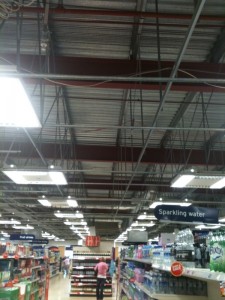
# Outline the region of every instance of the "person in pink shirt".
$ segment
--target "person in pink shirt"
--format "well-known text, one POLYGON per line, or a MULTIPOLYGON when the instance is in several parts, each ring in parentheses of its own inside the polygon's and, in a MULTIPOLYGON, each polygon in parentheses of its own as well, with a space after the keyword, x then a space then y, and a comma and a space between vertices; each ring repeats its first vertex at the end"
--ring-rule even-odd
POLYGON ((97 300, 102 300, 103 298, 103 293, 104 287, 106 280, 108 268, 108 264, 105 262, 105 258, 103 257, 99 259, 99 263, 94 267, 94 269, 97 273, 97 281, 96 292, 96 296, 97 300))

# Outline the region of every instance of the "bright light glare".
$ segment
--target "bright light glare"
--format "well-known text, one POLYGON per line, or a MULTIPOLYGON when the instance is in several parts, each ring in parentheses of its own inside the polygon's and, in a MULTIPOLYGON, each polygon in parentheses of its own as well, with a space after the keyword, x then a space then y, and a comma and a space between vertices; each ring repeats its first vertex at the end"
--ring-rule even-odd
POLYGON ((225 178, 223 178, 221 179, 215 183, 210 186, 210 189, 220 189, 224 187, 225 185, 225 178))
POLYGON ((52 206, 50 202, 46 199, 38 199, 38 202, 44 206, 49 207, 51 207, 52 206))
POLYGON ((221 227, 221 225, 220 224, 216 224, 214 225, 198 225, 194 227, 197 229, 201 229, 199 230, 204 229, 216 229, 221 227))
MULTIPOLYGON (((140 220, 156 220, 155 216, 151 215, 142 214, 140 215, 139 215, 137 219, 140 220)), ((161 201, 160 203, 162 203, 161 201)))
POLYGON ((49 171, 30 171, 10 170, 3 170, 3 173, 6 175, 13 181, 17 184, 37 184, 39 185, 43 184, 51 185, 49 184, 60 185, 64 185, 68 184, 63 173, 61 172, 49 171))
POLYGON ((21 225, 22 226, 18 225, 13 225, 12 227, 15 229, 25 229, 29 230, 34 229, 34 227, 29 225, 23 225, 25 226, 21 225))
POLYGON ((0 220, 0 224, 9 225, 21 224, 21 222, 20 221, 12 220, 0 220))
POLYGON ((71 207, 77 207, 78 205, 77 201, 75 200, 67 199, 67 204, 71 207))
POLYGON ((187 207, 191 205, 191 203, 187 203, 175 202, 154 202, 148 207, 150 208, 154 208, 159 205, 175 205, 180 206, 187 207))
POLYGON ((195 178, 195 175, 182 175, 180 176, 179 176, 177 180, 176 180, 172 183, 171 187, 181 188, 186 186, 189 183, 195 178))
POLYGON ((133 223, 132 222, 131 227, 138 227, 142 226, 151 227, 155 225, 155 223, 133 223))
POLYGON ((1 92, 0 111, 0 127, 36 127, 40 128, 41 125, 33 108, 26 93, 24 88, 21 82, 18 78, 0 77, 0 88, 1 92))
POLYGON ((65 221, 64 224, 67 225, 79 225, 77 226, 82 225, 87 225, 87 222, 83 221, 79 222, 75 222, 65 221))
POLYGON ((54 213, 56 217, 61 218, 70 218, 83 219, 83 214, 81 213, 73 213, 75 214, 71 213, 63 213, 58 212, 54 213))

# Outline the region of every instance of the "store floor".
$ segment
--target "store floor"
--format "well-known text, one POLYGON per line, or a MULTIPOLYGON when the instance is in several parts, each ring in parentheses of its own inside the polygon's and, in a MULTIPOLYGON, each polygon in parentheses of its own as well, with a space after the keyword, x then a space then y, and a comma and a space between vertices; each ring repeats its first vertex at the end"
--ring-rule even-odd
MULTIPOLYGON (((49 295, 49 299, 47 300, 67 300, 71 299, 78 300, 82 299, 83 300, 94 300, 97 298, 93 297, 71 297, 69 296, 70 290, 70 279, 67 277, 65 277, 61 274, 58 275, 50 279, 49 295)), ((116 295, 111 298, 112 297, 105 297, 104 300, 116 300, 116 295)))

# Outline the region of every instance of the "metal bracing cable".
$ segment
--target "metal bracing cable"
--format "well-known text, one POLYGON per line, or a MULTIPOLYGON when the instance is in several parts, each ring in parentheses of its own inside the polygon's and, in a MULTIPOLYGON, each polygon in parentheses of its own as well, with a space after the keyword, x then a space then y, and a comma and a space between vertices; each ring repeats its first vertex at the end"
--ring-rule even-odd
MULTIPOLYGON (((170 75, 171 80, 173 80, 175 77, 180 64, 184 54, 186 50, 198 20, 202 10, 206 1, 207 0, 201 0, 199 1, 192 19, 192 21, 186 35, 183 46, 181 48, 174 66, 170 75)), ((124 194, 122 198, 119 206, 121 205, 132 182, 135 176, 137 170, 144 154, 154 130, 155 129, 151 129, 148 133, 145 143, 144 147, 142 149, 138 159, 133 173, 125 190, 124 194)), ((159 105, 152 125, 153 127, 156 126, 160 113, 163 107, 172 85, 172 81, 168 82, 165 89, 165 90, 163 94, 162 100, 159 105)), ((118 206, 118 208, 114 216, 114 217, 118 214, 119 208, 118 206)))

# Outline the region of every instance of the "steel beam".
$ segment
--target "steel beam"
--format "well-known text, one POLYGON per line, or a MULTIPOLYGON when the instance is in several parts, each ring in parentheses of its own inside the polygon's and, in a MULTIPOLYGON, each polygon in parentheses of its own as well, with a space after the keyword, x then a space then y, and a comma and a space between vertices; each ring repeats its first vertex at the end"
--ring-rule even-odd
MULTIPOLYGON (((192 14, 178 14, 166 13, 144 12, 135 11, 115 10, 92 9, 65 8, 62 5, 57 7, 49 9, 49 14, 54 15, 76 15, 97 16, 95 15, 102 16, 109 16, 132 17, 138 17, 151 18, 168 19, 177 20, 175 19, 186 20, 192 20, 192 14)), ((27 14, 32 13, 30 14, 44 13, 45 9, 41 7, 20 7, 20 11, 27 14)), ((221 15, 201 15, 199 19, 212 22, 213 21, 225 21, 225 16, 221 15)))
MULTIPOLYGON (((137 147, 121 147, 121 155, 118 157, 118 148, 114 146, 88 145, 76 145, 76 157, 74 156, 73 145, 56 143, 43 143, 36 144, 45 159, 61 159, 60 154, 62 150, 64 154, 64 159, 71 160, 101 162, 115 162, 122 163, 120 162, 132 163, 137 161, 141 148, 137 147)), ((186 164, 186 160, 184 158, 190 157, 188 163, 191 165, 201 166, 206 164, 204 156, 204 150, 188 149, 184 150, 180 149, 147 148, 143 156, 142 163, 153 164, 171 164, 186 164)), ((15 142, 12 150, 20 150, 20 153, 11 154, 11 158, 27 158, 39 159, 38 155, 34 150, 31 154, 30 147, 30 143, 17 143, 15 142)), ((225 160, 225 151, 213 150, 210 154, 208 164, 212 166, 223 165, 223 161, 225 160)), ((0 145, 0 150, 5 150, 10 148, 10 143, 5 142, 0 145)))

